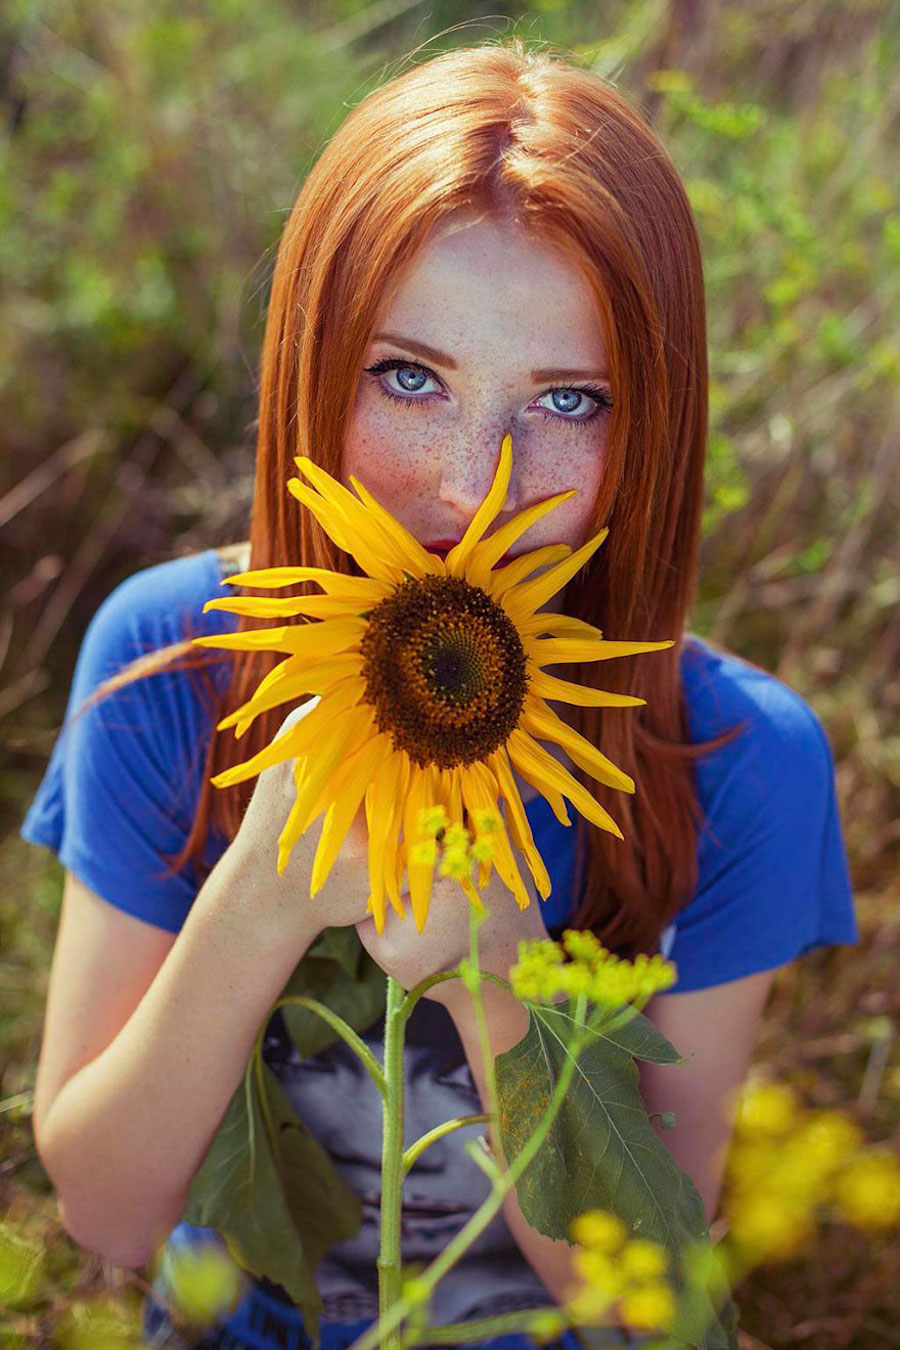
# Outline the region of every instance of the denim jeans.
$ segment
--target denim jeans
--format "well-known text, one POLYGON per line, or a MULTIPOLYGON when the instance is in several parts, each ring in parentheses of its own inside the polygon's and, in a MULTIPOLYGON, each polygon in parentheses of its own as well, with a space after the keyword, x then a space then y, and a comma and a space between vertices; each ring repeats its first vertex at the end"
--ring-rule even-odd
MULTIPOLYGON (((311 1343, 293 1306, 273 1298, 255 1284, 247 1296, 223 1325, 192 1338, 174 1327, 163 1306, 148 1296, 143 1311, 143 1343, 147 1350, 310 1350, 311 1343)), ((352 1323, 321 1323, 321 1350, 345 1350, 373 1323, 368 1319, 352 1323)), ((514 1333, 468 1343, 459 1350, 538 1350, 537 1343, 524 1333, 514 1333)), ((631 1345, 639 1345, 648 1338, 610 1328, 592 1331, 592 1350, 614 1350, 631 1345)), ((572 1331, 567 1331, 546 1346, 546 1350, 583 1350, 572 1331)), ((454 1350, 444 1345, 441 1350, 454 1350)))

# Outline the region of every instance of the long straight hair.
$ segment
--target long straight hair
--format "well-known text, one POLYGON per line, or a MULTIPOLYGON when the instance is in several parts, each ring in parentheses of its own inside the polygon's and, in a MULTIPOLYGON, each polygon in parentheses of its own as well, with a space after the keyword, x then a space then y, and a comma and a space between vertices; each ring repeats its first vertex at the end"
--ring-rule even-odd
MULTIPOLYGON (((567 679, 645 698, 646 705, 631 709, 573 708, 571 725, 635 778, 634 795, 619 793, 576 769, 576 776, 621 825, 623 841, 576 815, 576 927, 592 929, 610 949, 655 952, 664 926, 691 900, 697 885, 697 833, 703 823, 693 761, 733 738, 741 724, 706 742, 691 744, 680 669, 685 623, 696 598, 708 413, 706 314, 700 245, 693 215, 677 171, 646 120, 605 79, 567 60, 527 48, 519 37, 445 52, 405 71, 372 92, 347 116, 312 168, 289 215, 277 252, 262 350, 255 486, 249 539, 252 570, 299 563, 362 576, 354 559, 335 546, 309 510, 285 490, 299 452, 340 478, 343 432, 382 297, 431 235, 457 211, 475 211, 558 251, 579 268, 604 327, 614 399, 604 473, 586 537, 609 524, 609 540, 564 588, 563 610, 624 641, 676 638, 670 650, 567 667, 567 679)), ((259 715, 239 743, 230 729, 211 734, 193 825, 180 853, 165 858, 177 872, 191 860, 200 868, 209 831, 235 837, 255 783, 215 790, 209 778, 255 754, 276 736, 284 708, 259 715)), ((267 652, 230 653, 228 685, 219 693, 203 681, 216 722, 246 701, 280 656, 267 652)), ((92 697, 173 664, 199 673, 215 659, 184 640, 133 663, 92 697)), ((320 593, 309 581, 281 592, 289 596, 320 593)), ((261 624, 241 617, 238 632, 261 624)))

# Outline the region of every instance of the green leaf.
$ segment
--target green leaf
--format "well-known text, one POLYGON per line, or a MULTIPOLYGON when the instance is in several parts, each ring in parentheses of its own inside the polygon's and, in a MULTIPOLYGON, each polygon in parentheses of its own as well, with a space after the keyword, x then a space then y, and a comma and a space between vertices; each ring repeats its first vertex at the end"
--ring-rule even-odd
POLYGON ((239 1090, 234 1094, 224 1119, 190 1189, 184 1220, 192 1225, 215 1228, 223 1235, 235 1260, 249 1273, 279 1283, 300 1308, 305 1328, 317 1350, 319 1317, 323 1306, 312 1272, 329 1247, 357 1234, 363 1217, 359 1199, 335 1170, 327 1153, 294 1113, 273 1072, 262 1065, 266 1112, 255 1088, 256 1077, 251 1065, 239 1090))
MULTIPOLYGON (((280 996, 301 995, 317 999, 342 1018, 359 1033, 372 1025, 386 1009, 386 975, 360 944, 354 925, 325 930, 298 965, 280 996)), ((282 1007, 281 1012, 290 1038, 303 1058, 315 1055, 339 1038, 338 1034, 315 1011, 296 1005, 282 1007)))
MULTIPOLYGON (((662 1064, 685 1063, 670 1042, 639 1012, 628 1023, 608 1032, 594 1033, 578 1055, 575 1072, 561 1108, 541 1148, 516 1185, 522 1214, 534 1228, 551 1238, 571 1242, 570 1225, 576 1215, 596 1207, 620 1216, 631 1235, 662 1243, 669 1251, 673 1284, 679 1296, 679 1314, 672 1332, 698 1350, 736 1350, 734 1308, 726 1307, 718 1317, 706 1291, 683 1281, 680 1256, 688 1244, 709 1240, 705 1206, 690 1177, 678 1167, 650 1123, 640 1092, 636 1060, 662 1064)), ((522 1040, 495 1060, 502 1147, 510 1163, 519 1153, 543 1117, 567 1058, 573 1025, 570 1002, 554 1006, 528 1005, 530 1026, 522 1040)))
MULTIPOLYGON (((260 1062, 265 1101, 260 1100, 257 1075, 252 1060, 190 1189, 183 1220, 195 1226, 215 1228, 225 1239, 235 1259, 250 1273, 281 1285, 301 1310, 307 1334, 317 1343, 321 1302, 313 1272, 325 1251, 359 1232, 362 1216, 360 1201, 337 1171, 330 1157, 296 1115, 272 1071, 260 1062)), ((280 997, 298 993, 321 1000, 357 1031, 364 1031, 385 1011, 386 976, 361 945, 354 926, 325 929, 295 968, 280 997)), ((313 1011, 297 1006, 281 1008, 287 1032, 303 1058, 316 1054, 338 1038, 338 1033, 313 1011)))

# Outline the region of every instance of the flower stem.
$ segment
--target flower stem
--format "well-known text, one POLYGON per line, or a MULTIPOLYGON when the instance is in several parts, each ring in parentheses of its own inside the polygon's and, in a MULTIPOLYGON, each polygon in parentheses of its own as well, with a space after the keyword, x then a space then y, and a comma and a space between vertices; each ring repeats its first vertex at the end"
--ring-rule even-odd
MULTIPOLYGON (((344 1041, 358 1056, 378 1089, 380 1094, 384 1099, 386 1089, 385 1078, 380 1065, 371 1050, 356 1032, 347 1022, 326 1005, 308 996, 290 995, 281 998, 275 1003, 267 1016, 267 1021, 275 1011, 283 1006, 293 1004, 305 1007, 316 1013, 341 1036, 344 1041)), ((258 1038, 261 1042, 265 1029, 265 1023, 258 1038)))
POLYGON ((428 1131, 406 1149, 402 1156, 402 1168, 404 1177, 421 1153, 432 1143, 455 1130, 471 1124, 487 1122, 491 1119, 489 1115, 482 1113, 468 1115, 451 1119, 442 1123, 428 1131))
MULTIPOLYGON (((388 974, 384 1037, 384 1077, 386 1089, 383 1099, 383 1135, 381 1201, 381 1246, 377 1264, 379 1279, 379 1321, 376 1326, 383 1325, 385 1318, 399 1304, 402 1275, 400 1246, 403 1184, 404 1092, 403 1062, 405 1021, 402 1012, 404 993, 398 982, 388 974)), ((401 1319, 397 1318, 393 1325, 385 1328, 381 1341, 383 1350, 402 1350, 401 1334, 396 1329, 401 1319)))
MULTIPOLYGON (((462 1256, 474 1240, 488 1225, 500 1209, 504 1197, 525 1171, 542 1145, 560 1109, 574 1073, 577 1057, 585 1041, 584 1020, 587 999, 579 995, 576 1007, 576 1029, 569 1045, 569 1051, 544 1116, 508 1169, 494 1180, 492 1190, 456 1236, 426 1270, 417 1275, 416 1283, 421 1296, 427 1297, 435 1286, 462 1256)), ((402 1338, 395 1330, 414 1308, 413 1300, 397 1297, 393 1302, 381 1297, 384 1288, 380 1280, 379 1320, 366 1329, 348 1350, 374 1350, 379 1344, 389 1350, 402 1350, 402 1338)), ((387 1067, 387 1035, 386 1031, 385 1059, 388 1082, 388 1103, 392 1098, 391 1074, 387 1067)), ((382 1241, 384 1245, 385 1217, 382 1209, 382 1241)), ((387 1187, 383 1182, 383 1197, 387 1187)))
MULTIPOLYGON (((427 1328, 428 1344, 454 1344, 527 1331, 527 1325, 523 1325, 523 1318, 530 1310, 522 1309, 514 1312, 495 1315, 463 1322, 431 1326, 427 1328)), ((404 1348, 419 1343, 417 1337, 404 1338, 404 1348)), ((561 1318, 560 1331, 568 1324, 564 1314, 561 1318)), ((534 1309, 546 1313, 546 1308, 534 1309)))

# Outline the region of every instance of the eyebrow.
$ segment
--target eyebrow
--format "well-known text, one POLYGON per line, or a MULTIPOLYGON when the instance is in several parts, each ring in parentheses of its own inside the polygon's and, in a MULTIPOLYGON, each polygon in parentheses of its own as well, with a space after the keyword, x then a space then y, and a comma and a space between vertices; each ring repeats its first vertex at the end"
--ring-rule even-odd
MULTIPOLYGON (((458 370, 458 363, 450 356, 424 343, 394 333, 378 333, 373 335, 373 341, 379 340, 392 342, 451 370, 458 370)), ((532 380, 536 383, 540 383, 558 380, 593 378, 608 379, 608 372, 599 371, 553 368, 540 368, 531 371, 532 380)))

